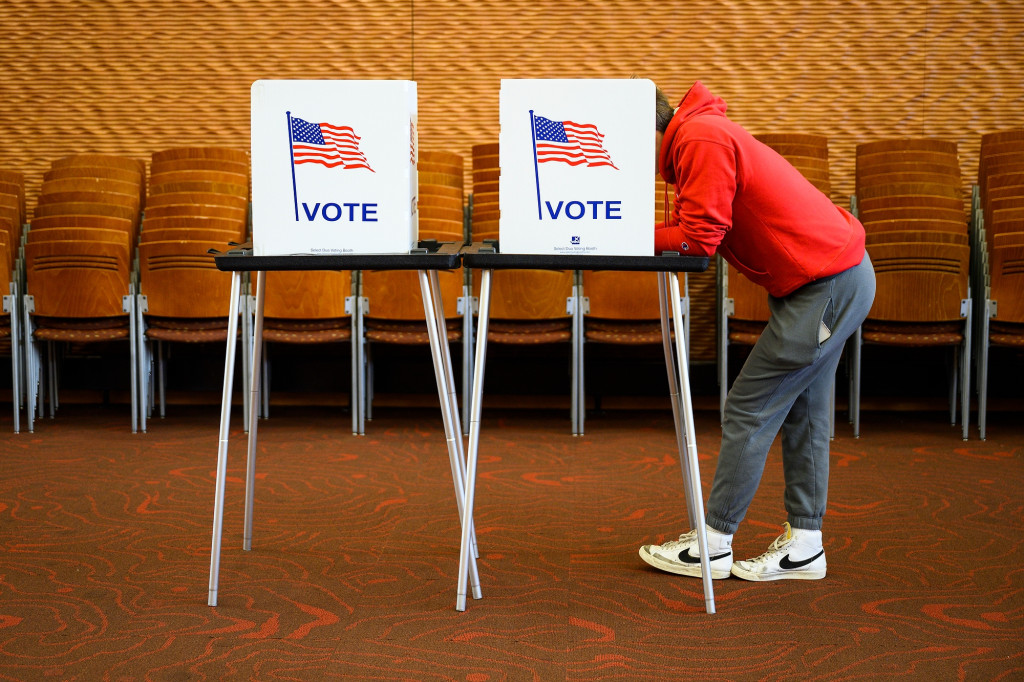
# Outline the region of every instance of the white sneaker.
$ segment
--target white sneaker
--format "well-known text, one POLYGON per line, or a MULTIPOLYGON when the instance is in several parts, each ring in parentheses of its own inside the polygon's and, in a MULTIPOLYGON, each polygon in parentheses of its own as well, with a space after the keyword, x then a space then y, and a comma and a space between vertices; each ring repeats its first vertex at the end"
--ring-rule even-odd
MULTIPOLYGON (((678 540, 667 542, 661 545, 645 545, 640 548, 639 555, 646 563, 661 570, 675 574, 697 577, 702 577, 697 530, 692 530, 680 536, 678 540)), ((707 529, 709 557, 712 579, 721 579, 729 577, 733 556, 731 547, 732 535, 726 535, 707 529)))
POLYGON ((733 576, 752 581, 766 581, 784 579, 795 579, 812 580, 824 578, 826 574, 826 559, 822 544, 820 531, 794 531, 788 522, 784 524, 785 532, 775 539, 764 554, 746 561, 738 561, 733 564, 731 571, 733 576))

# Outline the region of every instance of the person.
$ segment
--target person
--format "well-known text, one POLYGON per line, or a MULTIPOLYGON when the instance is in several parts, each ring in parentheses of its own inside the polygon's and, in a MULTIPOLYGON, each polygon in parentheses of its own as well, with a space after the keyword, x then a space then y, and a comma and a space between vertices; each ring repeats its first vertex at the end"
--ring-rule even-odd
MULTIPOLYGON (((666 182, 675 185, 674 207, 667 221, 655 226, 655 250, 699 256, 721 255, 741 273, 767 290, 771 318, 738 374, 726 400, 719 457, 706 509, 709 564, 713 580, 733 576, 749 580, 820 579, 827 573, 821 530, 827 499, 832 384, 845 341, 858 329, 872 305, 875 288, 874 272, 865 248, 865 229, 851 213, 834 204, 783 157, 726 117, 727 104, 697 81, 674 110, 662 92, 657 90, 656 127, 657 168, 666 182), (761 556, 745 561, 733 561, 732 539, 758 488, 770 446, 781 429, 786 519, 783 532, 761 556)), ((639 548, 640 557, 651 566, 674 574, 701 577, 697 531, 692 529, 677 540, 639 548)))

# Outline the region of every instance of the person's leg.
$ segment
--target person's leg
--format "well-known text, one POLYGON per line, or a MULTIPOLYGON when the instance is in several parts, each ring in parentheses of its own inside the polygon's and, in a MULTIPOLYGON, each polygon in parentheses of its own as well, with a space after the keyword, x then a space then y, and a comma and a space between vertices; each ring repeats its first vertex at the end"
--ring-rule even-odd
POLYGON ((826 508, 829 470, 829 434, 832 385, 845 342, 859 327, 870 308, 874 293, 874 277, 870 262, 866 262, 821 284, 827 285, 827 303, 822 319, 823 328, 819 338, 819 357, 816 363, 822 368, 818 375, 795 400, 782 426, 782 459, 786 486, 784 501, 789 523, 793 529, 819 531, 826 508))
POLYGON ((821 349, 819 342, 820 325, 829 302, 827 282, 809 284, 786 298, 769 298, 772 315, 767 326, 744 364, 727 397, 722 439, 716 471, 707 507, 707 525, 724 533, 733 533, 744 516, 760 482, 768 451, 794 403, 830 366, 820 361, 821 349))
POLYGON ((826 577, 827 566, 821 532, 822 522, 826 509, 829 471, 829 432, 831 387, 844 344, 866 317, 874 297, 874 273, 866 257, 861 265, 823 283, 828 285, 827 303, 821 321, 816 375, 795 400, 782 425, 783 466, 786 485, 784 500, 788 518, 784 531, 763 554, 750 560, 733 562, 732 575, 748 580, 817 579, 826 577))

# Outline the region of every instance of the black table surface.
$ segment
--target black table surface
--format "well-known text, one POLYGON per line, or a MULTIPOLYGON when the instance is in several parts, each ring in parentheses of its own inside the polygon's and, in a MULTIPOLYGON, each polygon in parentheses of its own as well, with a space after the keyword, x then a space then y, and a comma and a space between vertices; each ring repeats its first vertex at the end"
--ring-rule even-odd
POLYGON ((418 243, 418 248, 407 253, 389 254, 335 254, 313 255, 301 254, 293 255, 253 256, 251 243, 228 246, 225 252, 212 252, 218 269, 224 271, 295 271, 318 270, 447 270, 459 268, 463 244, 458 242, 438 242, 434 240, 423 240, 418 243))
POLYGON ((479 269, 615 270, 619 271, 704 272, 709 266, 709 257, 684 256, 674 252, 668 252, 655 256, 629 256, 558 254, 502 254, 496 241, 477 242, 467 245, 456 242, 438 242, 434 240, 421 240, 417 248, 408 253, 390 254, 347 254, 254 256, 251 244, 229 245, 224 252, 212 251, 216 265, 221 271, 293 271, 316 270, 449 270, 462 266, 479 269))
POLYGON ((666 272, 703 272, 709 267, 708 256, 684 256, 674 252, 668 252, 655 256, 630 256, 555 254, 501 254, 497 242, 487 240, 469 245, 462 249, 462 261, 464 266, 479 269, 528 269, 583 270, 647 271, 666 272))

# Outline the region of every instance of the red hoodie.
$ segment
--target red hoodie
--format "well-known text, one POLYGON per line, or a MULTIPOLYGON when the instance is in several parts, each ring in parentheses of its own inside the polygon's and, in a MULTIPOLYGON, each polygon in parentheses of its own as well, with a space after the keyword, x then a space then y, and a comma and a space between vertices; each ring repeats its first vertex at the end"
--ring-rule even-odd
POLYGON ((765 287, 772 296, 781 297, 810 282, 843 271, 860 263, 864 256, 865 232, 863 226, 847 211, 835 205, 784 158, 725 116, 727 104, 698 81, 687 93, 665 131, 658 165, 663 179, 675 185, 675 205, 667 227, 659 222, 655 234, 655 251, 678 251, 685 255, 711 255, 717 252, 754 282, 765 287))

